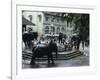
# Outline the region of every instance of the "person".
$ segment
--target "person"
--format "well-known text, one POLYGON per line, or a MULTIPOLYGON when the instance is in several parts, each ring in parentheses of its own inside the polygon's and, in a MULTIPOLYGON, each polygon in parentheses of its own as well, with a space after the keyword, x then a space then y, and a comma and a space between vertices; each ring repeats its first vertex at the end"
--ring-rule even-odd
POLYGON ((76 42, 77 40, 76 45, 77 46, 76 49, 79 50, 80 42, 81 44, 81 39, 80 35, 77 35, 77 39, 76 42))
POLYGON ((76 36, 75 35, 71 37, 71 42, 74 48, 76 49, 76 36))
POLYGON ((58 40, 59 38, 59 43, 63 44, 62 43, 63 34, 60 32, 59 35, 58 40))
POLYGON ((56 60, 58 56, 58 51, 57 44, 55 39, 53 39, 55 40, 51 39, 49 44, 49 48, 53 51, 51 52, 55 52, 56 54, 56 60))
POLYGON ((76 50, 79 50, 80 45, 81 41, 81 37, 78 33, 78 35, 72 37, 72 40, 71 40, 76 50))
POLYGON ((66 38, 62 38, 62 42, 64 46, 66 40, 64 39, 66 38))

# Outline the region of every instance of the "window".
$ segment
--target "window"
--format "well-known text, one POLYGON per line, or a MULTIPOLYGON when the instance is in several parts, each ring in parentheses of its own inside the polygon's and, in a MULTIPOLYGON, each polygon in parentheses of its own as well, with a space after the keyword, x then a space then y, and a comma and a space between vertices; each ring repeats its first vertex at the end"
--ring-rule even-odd
POLYGON ((32 15, 30 15, 28 16, 30 21, 32 21, 32 15))
POLYGON ((51 32, 54 33, 55 33, 55 27, 51 26, 51 32))
POLYGON ((49 17, 46 17, 45 20, 48 21, 49 19, 49 17))
POLYGON ((60 32, 60 28, 58 26, 57 31, 56 33, 59 34, 60 32))
POLYGON ((65 28, 63 26, 61 30, 62 30, 63 33, 65 30, 65 28))
POLYGON ((57 18, 57 22, 59 22, 59 18, 57 18))
POLYGON ((51 21, 54 22, 55 18, 52 18, 51 21))
POLYGON ((45 34, 49 34, 49 26, 46 26, 45 29, 45 34))

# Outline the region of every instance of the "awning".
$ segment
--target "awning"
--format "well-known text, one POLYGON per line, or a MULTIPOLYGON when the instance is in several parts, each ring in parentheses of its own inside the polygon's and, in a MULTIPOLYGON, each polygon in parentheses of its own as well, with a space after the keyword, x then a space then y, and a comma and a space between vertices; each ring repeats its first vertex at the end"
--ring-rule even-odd
POLYGON ((35 27, 35 24, 31 22, 22 16, 22 25, 34 25, 35 27))

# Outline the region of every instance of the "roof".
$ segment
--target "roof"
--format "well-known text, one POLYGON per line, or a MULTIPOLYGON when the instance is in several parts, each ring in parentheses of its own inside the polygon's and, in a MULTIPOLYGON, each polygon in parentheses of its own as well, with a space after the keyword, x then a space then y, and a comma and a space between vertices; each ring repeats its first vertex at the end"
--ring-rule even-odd
POLYGON ((34 25, 34 26, 36 25, 22 16, 22 25, 34 25))

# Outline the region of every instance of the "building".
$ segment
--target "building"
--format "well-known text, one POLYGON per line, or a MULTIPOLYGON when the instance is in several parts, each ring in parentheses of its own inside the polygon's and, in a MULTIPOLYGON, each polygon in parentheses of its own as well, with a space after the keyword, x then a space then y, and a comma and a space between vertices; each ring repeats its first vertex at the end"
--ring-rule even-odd
POLYGON ((61 33, 66 34, 67 21, 66 21, 61 17, 61 13, 57 14, 59 13, 51 12, 43 12, 44 16, 43 27, 44 25, 43 30, 45 35, 54 34, 56 37, 61 31, 61 33))
POLYGON ((67 26, 67 20, 63 19, 62 14, 64 13, 50 12, 38 12, 34 11, 36 12, 32 11, 23 11, 22 14, 23 17, 35 24, 35 26, 31 25, 27 25, 26 28, 27 26, 27 30, 30 26, 34 32, 38 32, 39 36, 43 35, 46 36, 52 36, 50 35, 58 36, 60 32, 67 35, 68 36, 72 34, 72 28, 68 27, 67 26))

